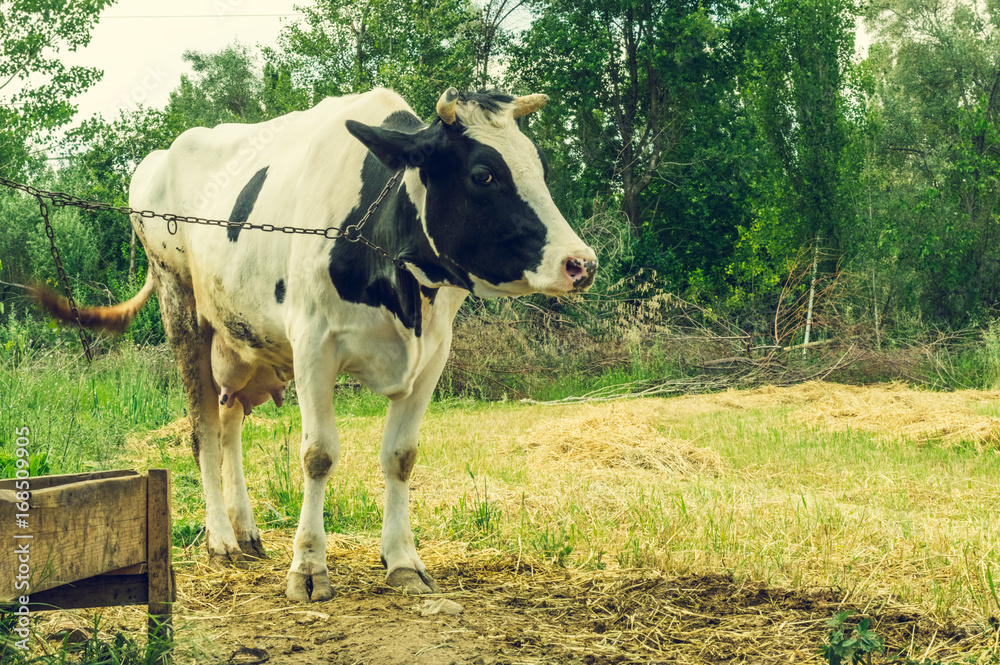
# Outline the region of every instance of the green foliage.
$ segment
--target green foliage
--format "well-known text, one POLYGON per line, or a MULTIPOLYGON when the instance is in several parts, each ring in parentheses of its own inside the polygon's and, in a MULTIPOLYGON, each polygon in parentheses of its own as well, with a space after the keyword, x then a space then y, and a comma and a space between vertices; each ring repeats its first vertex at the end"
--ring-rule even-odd
POLYGON ((377 533, 381 530, 383 513, 380 497, 372 495, 362 482, 354 487, 337 484, 327 490, 324 505, 324 526, 330 533, 377 533))
POLYGON ((17 428, 29 427, 31 432, 29 454, 40 456, 51 473, 70 473, 117 468, 122 462, 125 438, 138 430, 153 430, 182 416, 185 404, 179 379, 169 353, 164 350, 124 347, 114 352, 100 356, 89 367, 77 347, 69 354, 48 352, 15 358, 0 355, 0 454, 12 455, 15 445, 13 434, 17 428))
POLYGON ((0 115, 0 172, 10 175, 24 174, 29 158, 29 146, 45 139, 51 131, 68 123, 77 109, 70 100, 95 84, 102 77, 99 69, 78 66, 68 67, 57 56, 63 50, 75 51, 89 43, 91 33, 102 10, 114 0, 83 0, 71 3, 54 3, 43 0, 23 0, 15 3, 5 3, 0 21, 0 115))
POLYGON ((183 523, 174 524, 172 528, 172 546, 184 549, 197 545, 203 540, 205 533, 205 529, 203 525, 183 522, 183 523))
POLYGON ((575 548, 575 526, 571 525, 568 529, 565 525, 561 525, 557 528, 546 524, 541 530, 535 529, 528 534, 532 545, 539 555, 552 564, 563 567, 568 565, 570 556, 575 548))
MULTIPOLYGON (((1000 100, 995 93, 1000 75, 995 63, 998 34, 994 27, 1000 19, 997 5, 960 3, 944 8, 926 0, 879 0, 868 7, 866 14, 870 30, 878 36, 869 53, 872 118, 876 119, 871 166, 882 174, 882 192, 871 198, 872 217, 891 234, 885 250, 909 273, 916 274, 923 298, 912 304, 930 321, 962 325, 975 320, 1000 303, 1000 272, 994 258, 1000 248, 996 228, 1000 156, 995 149, 998 129, 1000 100)), ((896 289, 900 293, 909 285, 900 284, 896 289)))
MULTIPOLYGON (((50 209, 49 218, 53 229, 63 266, 72 283, 76 285, 97 272, 98 260, 93 248, 96 244, 96 239, 85 222, 80 210, 75 208, 50 209)), ((59 278, 54 259, 51 252, 51 244, 46 234, 44 222, 40 218, 36 223, 34 231, 26 242, 26 249, 35 279, 60 290, 59 278)))
POLYGON ((853 614, 853 610, 845 610, 836 613, 826 622, 832 631, 827 639, 827 643, 820 648, 820 653, 830 665, 850 665, 854 663, 871 663, 871 655, 875 653, 882 653, 884 649, 884 640, 873 631, 869 630, 870 619, 865 618, 855 627, 846 626, 846 621, 853 614))
MULTIPOLYGON (((735 321, 756 338, 774 337, 775 315, 803 288, 796 275, 800 256, 818 241, 824 258, 819 272, 850 284, 826 310, 836 318, 819 322, 835 337, 875 328, 875 345, 896 345, 936 327, 955 328, 988 324, 1000 302, 1000 94, 1000 69, 996 67, 1000 14, 996 3, 940 5, 932 0, 765 0, 756 3, 533 0, 522 5, 512 0, 335 0, 305 6, 303 21, 288 25, 274 44, 251 48, 237 42, 216 52, 187 51, 182 58, 191 67, 163 109, 136 106, 111 119, 91 118, 70 132, 59 150, 79 157, 54 173, 26 151, 72 115, 71 98, 97 80, 97 72, 59 64, 58 50, 84 45, 104 0, 57 8, 38 2, 20 3, 0 20, 0 82, 24 88, 1 103, 0 172, 92 199, 123 205, 136 164, 190 127, 263 120, 310 107, 323 98, 385 86, 395 89, 426 119, 445 86, 502 85, 516 93, 545 92, 550 105, 520 121, 522 128, 548 155, 550 191, 562 214, 598 252, 602 265, 594 291, 604 298, 610 285, 640 272, 657 275, 655 286, 735 321), (855 57, 854 27, 862 12, 875 39, 863 60, 855 57)), ((34 199, 0 191, 0 353, 23 358, 70 339, 33 316, 19 286, 36 279, 53 283, 54 269, 34 199)), ((140 289, 148 264, 125 215, 55 209, 51 215, 76 299, 89 305, 122 302, 140 289)), ((162 342, 164 335, 155 300, 125 334, 125 343, 162 342)), ((459 394, 477 380, 474 368, 462 375, 448 374, 442 394, 459 394)), ((581 325, 590 318, 546 298, 529 301, 581 325)), ((567 372, 572 389, 600 380, 545 363, 544 372, 567 372)), ((476 394, 498 396, 508 391, 487 381, 475 386, 476 394)), ((532 379, 512 376, 510 395, 523 390, 532 379)), ((992 360, 968 354, 972 374, 992 360)), ((568 362, 565 354, 550 354, 554 363, 568 362)))
MULTIPOLYGON (((45 451, 29 453, 27 470, 30 477, 34 477, 51 474, 51 469, 48 460, 49 453, 45 451)), ((14 478, 17 470, 17 463, 18 457, 11 452, 5 450, 0 452, 0 478, 14 478)))
MULTIPOLYGON (((642 2, 570 1, 553 0, 535 4, 533 23, 511 50, 512 67, 507 71, 512 87, 528 91, 545 90, 552 98, 535 131, 543 146, 558 155, 566 170, 555 177, 572 179, 576 184, 556 183, 557 190, 564 187, 588 202, 612 189, 621 195, 618 203, 633 234, 639 236, 655 224, 662 197, 648 191, 653 181, 661 179, 676 189, 676 179, 686 178, 690 158, 703 160, 701 166, 711 171, 720 161, 695 152, 713 132, 713 120, 722 120, 717 139, 729 124, 716 113, 728 86, 723 44, 725 32, 719 24, 729 11, 727 2, 677 2, 661 5, 642 2), (643 195, 651 199, 643 206, 643 195)), ((698 196, 685 191, 674 205, 680 207, 698 196)), ((665 218, 673 211, 663 205, 665 218)))
POLYGON ((269 114, 263 104, 264 83, 255 56, 246 46, 237 42, 215 53, 207 53, 190 50, 183 53, 183 60, 189 63, 194 72, 194 76, 182 75, 180 85, 171 93, 166 114, 182 118, 185 127, 212 127, 225 122, 257 122, 281 113, 269 114))
MULTIPOLYGON (((296 477, 290 446, 291 428, 289 428, 280 444, 271 448, 272 466, 267 470, 264 506, 268 510, 262 519, 267 523, 294 524, 300 514, 303 498, 302 482, 296 477)), ((277 431, 273 437, 277 440, 277 431)), ((294 464, 297 466, 297 459, 294 464)))
POLYGON ((780 184, 777 189, 765 188, 764 195, 784 189, 793 193, 783 220, 799 224, 793 236, 798 247, 817 237, 827 239, 828 246, 840 247, 837 236, 842 226, 842 211, 839 160, 845 146, 845 80, 853 50, 854 19, 851 0, 774 0, 755 4, 742 13, 734 26, 746 44, 741 94, 751 106, 754 123, 763 138, 763 147, 771 162, 771 172, 780 184))
POLYGON ((277 48, 265 48, 269 94, 276 107, 291 108, 310 106, 325 97, 366 91, 377 86, 389 87, 400 93, 422 117, 431 118, 440 95, 449 85, 467 89, 473 80, 475 63, 476 9, 469 0, 363 0, 335 0, 301 8, 305 15, 303 21, 289 25, 282 33, 277 48))

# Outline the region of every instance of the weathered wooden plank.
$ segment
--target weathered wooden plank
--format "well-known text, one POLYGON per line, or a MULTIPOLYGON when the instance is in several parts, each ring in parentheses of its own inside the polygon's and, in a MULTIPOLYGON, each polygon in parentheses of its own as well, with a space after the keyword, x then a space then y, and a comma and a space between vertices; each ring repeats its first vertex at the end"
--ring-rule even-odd
POLYGON ((172 604, 176 599, 172 565, 171 491, 169 471, 163 469, 150 469, 148 473, 147 490, 147 543, 148 589, 149 635, 152 640, 155 634, 163 638, 169 638, 172 627, 172 604))
MULTIPOLYGON (((138 472, 131 470, 109 470, 111 471, 92 472, 77 474, 62 474, 32 477, 27 479, 32 490, 36 491, 60 485, 65 485, 93 480, 100 480, 110 478, 140 476, 138 472)), ((15 479, 1 479, 0 484, 0 490, 15 490, 15 479)))
POLYGON ((69 609, 148 604, 148 578, 146 574, 137 575, 101 575, 31 594, 31 601, 28 606, 31 611, 43 611, 55 609, 69 609))
MULTIPOLYGON (((144 475, 128 474, 41 487, 43 477, 31 479, 30 507, 20 527, 16 515, 21 514, 15 490, 0 489, 0 539, 5 543, 13 543, 15 535, 23 537, 16 542, 29 546, 30 589, 32 593, 144 562, 147 558, 147 480, 144 475)), ((12 599, 24 594, 24 590, 16 589, 19 555, 9 546, 0 549, 0 601, 12 599)))
POLYGON ((147 567, 145 563, 142 563, 102 573, 100 575, 135 575, 147 573, 147 567))

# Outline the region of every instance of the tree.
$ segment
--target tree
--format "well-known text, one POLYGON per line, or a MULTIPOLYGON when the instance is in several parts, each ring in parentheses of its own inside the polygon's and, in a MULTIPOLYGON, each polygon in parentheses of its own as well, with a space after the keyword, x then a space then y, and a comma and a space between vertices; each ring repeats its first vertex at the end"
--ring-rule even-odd
POLYGON ((70 3, 55 3, 42 0, 21 0, 17 2, 0 1, 0 171, 12 176, 19 174, 26 164, 29 150, 49 132, 68 123, 76 110, 71 100, 97 82, 102 74, 98 69, 84 67, 67 67, 56 57, 62 49, 73 51, 89 43, 91 32, 102 10, 114 0, 81 0, 70 3))
POLYGON ((672 153, 682 144, 705 91, 712 91, 718 54, 713 51, 722 35, 708 8, 723 10, 722 3, 678 2, 665 3, 648 0, 548 0, 535 4, 535 19, 516 50, 513 69, 523 87, 548 92, 555 100, 554 110, 563 122, 574 125, 579 134, 574 147, 589 168, 601 171, 621 192, 621 206, 633 235, 642 235, 645 221, 640 209, 641 197, 672 153))
MULTIPOLYGON (((133 174, 139 163, 150 153, 158 149, 166 149, 187 126, 186 121, 178 112, 169 112, 139 106, 136 110, 121 111, 118 118, 109 123, 99 116, 86 120, 67 134, 64 151, 78 155, 71 166, 60 172, 74 185, 71 191, 84 198, 123 206, 128 204, 128 189, 133 174)), ((106 271, 124 270, 124 244, 127 237, 128 279, 132 280, 136 273, 136 236, 127 216, 115 212, 96 211, 85 213, 97 238, 95 254, 100 257, 106 271)))
POLYGON ((225 122, 258 122, 268 117, 262 103, 264 86, 255 57, 246 46, 237 42, 217 52, 211 53, 190 50, 183 53, 183 60, 191 65, 195 75, 182 75, 178 88, 171 92, 167 112, 179 115, 188 127, 212 127, 225 122))
POLYGON ((524 6, 525 0, 485 0, 478 9, 479 15, 476 24, 476 32, 473 40, 475 59, 475 84, 485 89, 492 81, 491 64, 511 43, 511 34, 503 27, 510 16, 524 6))
POLYGON ((303 22, 290 25, 280 35, 278 49, 265 49, 265 57, 277 70, 290 72, 293 85, 308 92, 312 104, 325 97, 364 92, 378 85, 397 90, 422 117, 430 117, 441 93, 449 86, 466 88, 473 82, 475 61, 473 40, 476 34, 478 17, 470 0, 320 0, 315 6, 298 8, 305 14, 303 22))
POLYGON ((844 213, 840 175, 840 159, 847 141, 844 97, 850 60, 854 52, 854 11, 850 0, 764 0, 745 10, 735 25, 745 43, 741 94, 752 110, 754 119, 779 178, 794 195, 790 212, 794 217, 794 244, 802 246, 820 239, 829 247, 838 248, 844 213))
POLYGON ((878 158, 891 175, 884 204, 886 221, 899 232, 898 257, 902 267, 927 275, 922 286, 925 313, 940 321, 960 325, 980 311, 1000 305, 1000 224, 1000 101, 1000 10, 995 3, 948 3, 935 0, 882 0, 872 3, 867 16, 870 28, 879 36, 869 58, 884 128, 878 158))

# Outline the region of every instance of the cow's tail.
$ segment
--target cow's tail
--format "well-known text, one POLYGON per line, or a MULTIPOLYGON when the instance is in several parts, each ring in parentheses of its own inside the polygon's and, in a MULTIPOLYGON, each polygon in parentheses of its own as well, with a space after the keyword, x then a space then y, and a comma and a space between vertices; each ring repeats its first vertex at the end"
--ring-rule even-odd
MULTIPOLYGON (((128 301, 112 306, 85 307, 77 306, 80 322, 86 328, 100 330, 116 334, 122 332, 131 322, 153 293, 155 288, 152 275, 150 271, 141 290, 128 301)), ((59 295, 47 286, 34 285, 28 288, 31 295, 38 304, 57 319, 72 323, 77 323, 67 298, 59 295)))

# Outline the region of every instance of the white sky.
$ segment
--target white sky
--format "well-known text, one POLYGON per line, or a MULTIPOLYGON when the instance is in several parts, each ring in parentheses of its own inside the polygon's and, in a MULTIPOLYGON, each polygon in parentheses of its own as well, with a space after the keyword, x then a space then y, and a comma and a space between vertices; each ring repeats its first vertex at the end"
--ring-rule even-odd
POLYGON ((184 50, 217 51, 237 39, 250 46, 275 44, 282 26, 297 19, 293 4, 310 4, 305 0, 173 0, 169 3, 155 0, 120 0, 105 11, 93 32, 90 44, 76 53, 61 53, 66 64, 93 66, 105 71, 102 80, 88 91, 73 100, 80 107, 74 123, 99 113, 109 120, 117 118, 119 109, 132 108, 138 103, 155 107, 165 106, 169 94, 179 83, 181 74, 190 70, 181 58, 184 50))

